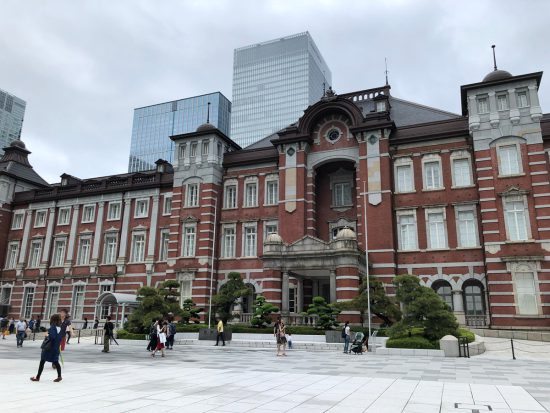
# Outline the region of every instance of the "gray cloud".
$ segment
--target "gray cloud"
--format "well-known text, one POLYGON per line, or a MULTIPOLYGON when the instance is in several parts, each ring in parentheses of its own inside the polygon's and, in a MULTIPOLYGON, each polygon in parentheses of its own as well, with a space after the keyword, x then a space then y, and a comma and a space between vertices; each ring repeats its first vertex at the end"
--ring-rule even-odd
MULTIPOLYGON (((477 82, 492 69, 490 44, 497 44, 499 67, 518 74, 544 70, 550 66, 548 49, 550 2, 542 0, 523 2, 498 0, 449 2, 417 1, 201 1, 141 1, 3 0, 0 15, 0 57, 0 87, 28 101, 23 137, 32 153, 30 162, 47 181, 57 181, 60 174, 66 172, 83 178, 125 172, 131 135, 133 108, 219 90, 231 98, 232 61, 234 48, 306 30, 310 31, 333 73, 333 86, 337 92, 347 92, 379 86, 384 83, 384 57, 388 58, 392 91, 395 96, 460 113, 459 88, 461 84, 477 82)), ((545 78, 539 91, 544 112, 550 111, 550 86, 545 78)))

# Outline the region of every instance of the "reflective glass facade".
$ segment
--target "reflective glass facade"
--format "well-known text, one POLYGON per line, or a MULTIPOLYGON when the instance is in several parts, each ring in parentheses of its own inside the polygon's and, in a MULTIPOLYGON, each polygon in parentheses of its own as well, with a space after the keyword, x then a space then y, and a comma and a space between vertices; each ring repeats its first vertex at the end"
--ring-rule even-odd
POLYGON ((307 32, 237 49, 234 52, 233 85, 233 103, 231 123, 231 138, 242 147, 248 146, 286 126, 297 121, 307 107, 316 102, 323 96, 323 90, 331 85, 331 73, 309 33, 307 32))
POLYGON ((229 136, 230 130, 231 102, 220 92, 213 93, 154 105, 135 109, 134 114, 128 172, 134 172, 155 169, 154 162, 160 159, 172 162, 174 145, 169 136, 193 132, 201 125, 206 123, 207 118, 208 102, 210 102, 210 123, 215 126, 222 132, 229 136))
POLYGON ((3 152, 2 148, 6 147, 13 141, 19 138, 22 127, 26 105, 25 101, 0 89, 0 154, 4 153, 3 152))

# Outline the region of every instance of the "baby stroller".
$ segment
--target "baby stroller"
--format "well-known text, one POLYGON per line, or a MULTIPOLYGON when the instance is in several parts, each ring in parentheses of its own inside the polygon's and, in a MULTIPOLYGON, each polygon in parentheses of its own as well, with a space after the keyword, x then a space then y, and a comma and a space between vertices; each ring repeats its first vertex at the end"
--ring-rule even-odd
POLYGON ((355 337, 351 345, 350 351, 350 355, 352 351, 355 355, 364 353, 363 352, 363 346, 367 340, 367 339, 364 333, 360 332, 359 332, 355 334, 355 337))

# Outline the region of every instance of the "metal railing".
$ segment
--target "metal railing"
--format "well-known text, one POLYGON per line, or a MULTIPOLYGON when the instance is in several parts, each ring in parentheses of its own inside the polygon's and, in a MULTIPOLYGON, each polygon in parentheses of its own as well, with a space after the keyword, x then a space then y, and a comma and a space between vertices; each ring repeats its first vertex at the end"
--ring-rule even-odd
MULTIPOLYGON (((318 316, 314 316, 297 314, 290 314, 287 316, 282 316, 283 321, 288 325, 301 326, 315 326, 318 320, 318 316)), ((239 323, 246 324, 250 324, 252 319, 253 315, 252 313, 242 313, 239 317, 239 323)))
POLYGON ((466 337, 459 337, 458 339, 459 353, 459 357, 461 357, 470 358, 469 345, 468 338, 466 337))
POLYGON ((485 315, 465 315, 466 323, 467 326, 472 327, 483 327, 487 326, 487 316, 485 315))

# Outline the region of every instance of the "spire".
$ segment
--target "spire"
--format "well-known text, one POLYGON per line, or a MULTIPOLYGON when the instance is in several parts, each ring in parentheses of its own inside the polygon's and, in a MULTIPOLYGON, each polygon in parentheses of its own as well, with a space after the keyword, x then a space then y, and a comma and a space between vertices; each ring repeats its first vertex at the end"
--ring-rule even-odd
POLYGON ((206 122, 207 124, 210 123, 209 120, 210 112, 210 108, 211 102, 208 102, 207 111, 207 120, 206 122))
POLYGON ((496 55, 495 50, 496 46, 494 45, 490 46, 492 47, 493 55, 494 67, 494 71, 497 71, 496 55))
POLYGON ((389 71, 388 73, 387 63, 387 59, 385 56, 385 85, 388 86, 389 84, 388 79, 388 75, 389 71))

